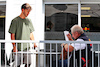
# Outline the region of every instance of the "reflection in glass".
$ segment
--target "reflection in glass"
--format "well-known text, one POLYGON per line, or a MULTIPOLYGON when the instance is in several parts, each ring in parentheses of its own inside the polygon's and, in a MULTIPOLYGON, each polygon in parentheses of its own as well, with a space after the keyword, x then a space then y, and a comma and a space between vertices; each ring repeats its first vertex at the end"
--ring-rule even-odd
POLYGON ((89 10, 81 10, 82 15, 90 15, 90 17, 84 17, 80 18, 82 19, 82 26, 85 32, 100 32, 100 4, 82 4, 81 7, 87 7, 91 9, 89 10))
POLYGON ((64 40, 64 38, 63 31, 68 30, 66 31, 70 31, 70 29, 74 24, 78 24, 78 5, 76 4, 52 4, 50 5, 45 5, 45 39, 48 40, 48 39, 51 40, 64 40), (48 24, 49 22, 49 26, 48 24))

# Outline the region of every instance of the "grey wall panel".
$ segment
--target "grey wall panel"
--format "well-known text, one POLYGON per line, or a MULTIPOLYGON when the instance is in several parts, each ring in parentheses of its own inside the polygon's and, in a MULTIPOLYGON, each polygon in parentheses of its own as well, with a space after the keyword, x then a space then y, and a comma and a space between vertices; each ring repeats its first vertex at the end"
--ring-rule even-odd
POLYGON ((81 0, 81 2, 100 2, 100 0, 81 0))
POLYGON ((81 0, 44 0, 44 2, 79 2, 81 0))

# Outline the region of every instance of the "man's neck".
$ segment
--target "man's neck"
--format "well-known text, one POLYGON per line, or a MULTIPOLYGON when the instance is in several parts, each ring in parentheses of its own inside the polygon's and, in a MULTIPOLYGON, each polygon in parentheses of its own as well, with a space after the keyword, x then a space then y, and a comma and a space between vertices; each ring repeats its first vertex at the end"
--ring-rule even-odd
POLYGON ((25 19, 25 16, 21 13, 19 16, 20 18, 25 19))

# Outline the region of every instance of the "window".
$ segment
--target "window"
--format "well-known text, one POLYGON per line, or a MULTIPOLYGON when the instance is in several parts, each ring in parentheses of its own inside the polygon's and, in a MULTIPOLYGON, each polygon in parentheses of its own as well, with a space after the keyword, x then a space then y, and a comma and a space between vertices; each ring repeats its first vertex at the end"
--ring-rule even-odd
POLYGON ((5 39, 5 17, 6 5, 0 5, 0 40, 3 39, 5 39))
POLYGON ((53 4, 49 5, 45 5, 45 39, 48 40, 49 39, 54 40, 52 39, 56 40, 60 39, 58 40, 64 40, 64 38, 63 31, 68 30, 66 31, 70 31, 70 29, 73 25, 78 24, 78 5, 76 4, 53 4))
POLYGON ((85 9, 81 9, 82 11, 81 10, 82 14, 82 19, 81 17, 82 21, 82 26, 85 32, 100 32, 100 4, 82 4, 82 7, 85 9))

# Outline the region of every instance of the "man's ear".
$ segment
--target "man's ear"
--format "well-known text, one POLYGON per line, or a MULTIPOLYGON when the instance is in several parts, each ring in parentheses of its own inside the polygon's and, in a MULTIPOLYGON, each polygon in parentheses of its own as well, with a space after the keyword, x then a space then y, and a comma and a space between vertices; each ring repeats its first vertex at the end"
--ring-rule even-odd
POLYGON ((24 9, 21 10, 24 11, 24 9))

